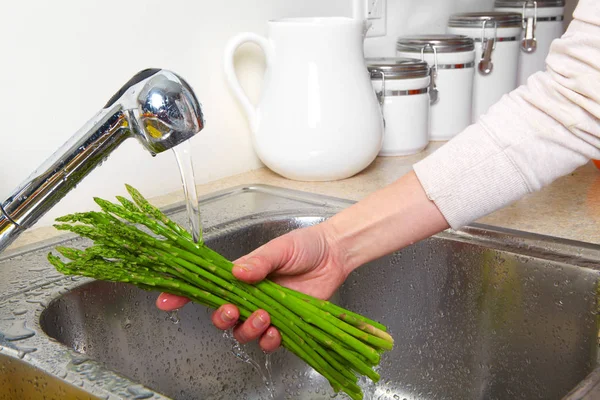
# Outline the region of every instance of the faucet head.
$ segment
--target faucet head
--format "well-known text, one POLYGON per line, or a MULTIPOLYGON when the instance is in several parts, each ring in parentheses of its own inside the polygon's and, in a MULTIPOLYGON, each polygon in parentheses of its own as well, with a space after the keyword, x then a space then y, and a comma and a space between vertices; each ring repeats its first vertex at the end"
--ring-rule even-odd
POLYGON ((138 73, 129 81, 110 99, 105 108, 113 107, 118 104, 127 115, 131 132, 144 146, 153 155, 165 151, 187 140, 202 130, 204 126, 204 120, 201 106, 191 88, 186 81, 174 73, 163 69, 147 69, 138 73))

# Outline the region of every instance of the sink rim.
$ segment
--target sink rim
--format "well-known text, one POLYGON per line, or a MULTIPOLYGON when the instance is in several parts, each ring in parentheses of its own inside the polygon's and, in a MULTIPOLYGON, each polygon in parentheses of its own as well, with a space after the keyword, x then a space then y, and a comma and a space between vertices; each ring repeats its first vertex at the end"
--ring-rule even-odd
MULTIPOLYGON (((585 261, 591 261, 600 259, 600 244, 581 241, 491 225, 477 223, 473 223, 457 230, 449 229, 433 236, 445 237, 449 234, 472 241, 487 239, 489 243, 495 243, 505 249, 523 247, 517 245, 516 241, 509 241, 514 247, 499 243, 501 239, 513 238, 525 240, 537 250, 542 247, 540 243, 546 243, 552 252, 569 253, 570 258, 585 261), (585 254, 581 254, 581 250, 585 250, 585 254)), ((240 185, 210 193, 200 197, 198 202, 201 206, 233 196, 248 192, 258 192, 285 198, 291 200, 299 200, 307 204, 311 204, 322 214, 330 216, 339 211, 356 203, 356 201, 269 185, 260 184, 240 185)), ((74 239, 77 235, 70 233, 66 233, 1 253, 0 254, 0 262, 34 251, 55 246, 74 239)), ((207 232, 234 221, 252 216, 267 215, 285 215, 293 209, 287 210, 271 211, 256 213, 251 210, 241 216, 219 224, 211 225, 206 228, 207 232)), ((186 206, 184 201, 179 201, 160 209, 166 214, 170 215, 185 210, 186 206)), ((586 268, 600 270, 600 265, 593 266, 585 265, 586 268)))
MULTIPOLYGON (((521 254, 527 249, 527 255, 531 257, 531 251, 539 251, 545 243, 543 259, 552 259, 557 256, 557 261, 564 261, 567 253, 569 263, 583 268, 599 271, 600 267, 597 262, 592 265, 593 260, 600 260, 600 245, 542 235, 480 224, 473 224, 457 231, 449 230, 434 236, 448 239, 476 243, 514 253, 521 254), (512 239, 507 245, 506 238, 512 239)), ((352 201, 265 185, 243 185, 202 196, 199 202, 201 206, 227 197, 249 192, 259 192, 302 201, 309 206, 301 210, 292 208, 274 211, 258 212, 249 209, 236 218, 231 218, 224 222, 208 226, 206 230, 207 239, 217 235, 225 228, 234 225, 241 228, 267 221, 274 221, 293 218, 326 218, 355 202, 352 201)), ((39 332, 37 338, 42 341, 43 352, 50 354, 52 358, 61 357, 69 360, 64 367, 71 365, 73 359, 81 358, 81 354, 49 337, 40 326, 40 318, 47 306, 40 303, 39 307, 33 307, 26 319, 30 327, 39 332)), ((579 400, 588 398, 589 388, 600 384, 600 363, 596 368, 563 399, 570 400, 579 400)), ((76 235, 64 235, 21 248, 0 256, 1 261, 33 251, 49 248, 73 239, 76 235)), ((62 277, 58 280, 45 282, 35 287, 5 298, 0 297, 0 302, 19 297, 23 298, 28 292, 58 281, 71 281, 68 286, 70 290, 94 280, 92 279, 62 277)), ((139 385, 138 382, 131 381, 104 367, 93 360, 85 361, 112 378, 133 385, 139 385)), ((50 371, 46 369, 36 353, 26 354, 21 361, 40 364, 39 368, 59 379, 61 371, 50 371)), ((84 389, 94 395, 114 397, 99 385, 92 385, 86 380, 84 389)), ((183 201, 163 209, 168 215, 182 211, 185 207, 183 201)), ((5 342, 0 335, 0 353, 5 348, 12 352, 11 342, 5 342)), ((63 295, 59 290, 52 290, 48 304, 63 295)), ((147 389, 159 398, 167 398, 157 392, 147 389)), ((78 375, 68 371, 76 381, 78 375)), ((3 311, 0 307, 0 318, 3 311)))

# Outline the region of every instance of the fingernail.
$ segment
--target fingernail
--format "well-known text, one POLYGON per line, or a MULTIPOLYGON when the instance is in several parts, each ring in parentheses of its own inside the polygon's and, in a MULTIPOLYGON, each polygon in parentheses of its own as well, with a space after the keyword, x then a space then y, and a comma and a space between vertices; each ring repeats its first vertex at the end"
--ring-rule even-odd
POLYGON ((254 269, 254 265, 246 261, 241 263, 235 264, 234 268, 235 267, 237 267, 242 269, 246 271, 251 271, 254 269))
POLYGON ((276 334, 275 336, 275 329, 269 329, 267 332, 267 336, 271 338, 275 338, 276 334))
POLYGON ((259 329, 263 328, 266 324, 266 322, 267 322, 262 313, 258 313, 252 321, 253 328, 259 329))
POLYGON ((231 310, 226 310, 222 312, 221 313, 221 318, 224 322, 229 323, 235 320, 234 319, 234 318, 231 310))

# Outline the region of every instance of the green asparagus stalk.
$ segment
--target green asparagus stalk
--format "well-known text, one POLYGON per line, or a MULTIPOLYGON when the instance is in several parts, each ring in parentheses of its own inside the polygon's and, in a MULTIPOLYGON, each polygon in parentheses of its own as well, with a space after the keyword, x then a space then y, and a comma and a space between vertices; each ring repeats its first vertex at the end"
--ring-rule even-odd
MULTIPOLYGON (((362 334, 355 327, 336 318, 330 318, 330 314, 326 312, 321 312, 311 304, 301 304, 298 308, 298 300, 292 296, 289 300, 289 305, 302 314, 306 308, 312 308, 312 313, 308 312, 310 318, 310 314, 314 314, 314 318, 319 318, 324 319, 323 323, 325 328, 329 330, 330 333, 343 336, 344 340, 354 341, 359 351, 373 363, 379 363, 379 354, 371 348, 364 346, 354 338, 355 337, 377 346, 383 349, 390 350, 394 344, 389 335, 383 339, 372 335, 362 334), (328 322, 332 323, 347 332, 352 333, 354 337, 344 335, 331 327, 328 322)), ((139 222, 143 223, 154 232, 158 234, 169 235, 162 227, 148 221, 144 221, 142 216, 136 213, 132 213, 124 208, 120 208, 114 204, 101 199, 96 199, 96 201, 107 213, 114 213, 133 222, 139 222)), ((259 287, 272 296, 277 296, 280 300, 286 296, 279 288, 273 287, 274 283, 264 282, 260 282, 259 287)), ((189 260, 193 262, 203 263, 203 260, 196 257, 190 253, 180 253, 189 260)), ((188 250, 194 251, 199 248, 192 243, 186 243, 185 246, 188 250)), ((233 264, 226 265, 226 270, 230 273, 233 264)), ((230 275, 224 278, 230 279, 234 276, 230 275)), ((174 238, 178 243, 181 239, 174 238)), ((212 268, 209 264, 207 267, 212 268)))
POLYGON ((369 319, 360 315, 344 309, 328 301, 315 298, 305 294, 285 287, 281 287, 282 291, 305 301, 331 314, 353 326, 364 331, 372 334, 389 342, 393 343, 393 339, 390 334, 386 332, 386 327, 378 322, 369 319))
MULTIPOLYGON (((98 229, 106 229, 106 240, 112 240, 116 246, 120 246, 129 250, 142 251, 154 258, 177 269, 177 264, 182 266, 225 289, 243 296, 248 294, 231 284, 228 280, 217 277, 193 264, 174 256, 178 251, 163 243, 159 243, 156 239, 140 231, 133 227, 122 225, 118 227, 113 225, 109 225, 98 229), (118 229, 128 230, 130 236, 136 241, 128 242, 123 240, 127 235, 118 229), (170 249, 171 253, 159 250, 153 251, 152 246, 170 249), (140 249, 138 242, 145 245, 144 250, 140 249)), ((316 340, 338 351, 344 356, 353 360, 357 364, 354 368, 361 371, 374 380, 378 381, 379 377, 374 371, 370 370, 369 366, 346 349, 338 346, 324 333, 306 324, 302 319, 297 322, 314 335, 316 340)), ((235 282, 239 285, 245 286, 264 300, 271 301, 270 306, 256 299, 252 302, 257 305, 254 309, 262 308, 268 312, 284 325, 289 321, 293 321, 295 317, 284 308, 281 312, 276 308, 272 308, 273 304, 277 307, 277 303, 259 291, 253 290, 254 286, 235 282)), ((338 375, 337 371, 340 371, 356 383, 356 377, 351 375, 344 369, 328 353, 319 352, 334 368, 330 373, 334 375, 338 375)), ((70 217, 72 220, 85 221, 101 220, 102 216, 91 212, 70 217)), ((60 229, 67 229, 77 232, 81 232, 81 226, 59 226, 60 229)), ((212 266, 213 271, 219 272, 228 279, 233 279, 233 275, 228 275, 212 266)), ((319 348, 310 337, 306 338, 309 343, 310 348, 319 348)), ((188 276, 186 278, 196 284, 202 285, 202 281, 198 282, 188 276)), ((199 260, 193 255, 192 259, 204 264, 204 260, 199 260)), ((243 304, 239 299, 233 301, 234 304, 243 304)), ((88 232, 83 234, 89 236, 88 232)), ((338 381, 345 382, 339 378, 338 381)), ((208 287, 203 287, 209 291, 208 287)), ((348 386, 353 384, 344 384, 348 386)))
POLYGON ((237 280, 232 273, 233 264, 220 254, 206 246, 202 241, 194 243, 190 234, 147 201, 136 189, 127 185, 127 190, 134 201, 118 196, 119 204, 96 198, 103 212, 77 213, 58 218, 57 229, 70 231, 92 240, 94 244, 85 250, 57 247, 58 254, 71 261, 65 262, 53 254, 48 255, 49 262, 60 272, 70 275, 81 275, 103 280, 134 284, 142 289, 162 291, 188 297, 193 301, 214 309, 228 303, 236 305, 240 311, 241 320, 246 320, 255 310, 262 309, 271 314, 271 324, 279 329, 282 339, 282 345, 328 379, 334 391, 343 391, 355 400, 364 398, 355 374, 365 375, 377 383, 380 375, 371 368, 379 363, 382 352, 392 349, 394 340, 383 325, 331 303, 280 286, 268 280, 253 285, 237 280), (143 225, 156 236, 139 229, 136 225, 143 225))

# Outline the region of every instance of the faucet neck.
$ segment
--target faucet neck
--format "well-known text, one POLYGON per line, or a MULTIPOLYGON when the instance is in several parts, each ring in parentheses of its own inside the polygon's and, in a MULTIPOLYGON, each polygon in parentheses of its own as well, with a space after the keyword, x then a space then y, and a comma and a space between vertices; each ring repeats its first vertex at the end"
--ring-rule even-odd
POLYGON ((0 204, 0 253, 7 247, 16 239, 20 232, 18 225, 13 222, 10 218, 4 211, 0 204))
POLYGON ((111 152, 129 137, 135 136, 152 155, 171 148, 195 135, 203 128, 204 122, 201 107, 188 84, 174 73, 165 70, 151 69, 141 72, 132 78, 102 110, 86 124, 36 170, 6 199, 0 202, 0 251, 16 238, 18 234, 34 225, 38 219, 59 201, 91 171, 105 160, 111 152))
POLYGON ((104 160, 117 147, 129 136, 129 125, 126 116, 119 107, 109 110, 104 110, 93 119, 77 134, 59 149, 12 193, 2 204, 2 212, 6 218, 21 230, 29 228, 74 187, 92 170, 104 160))

